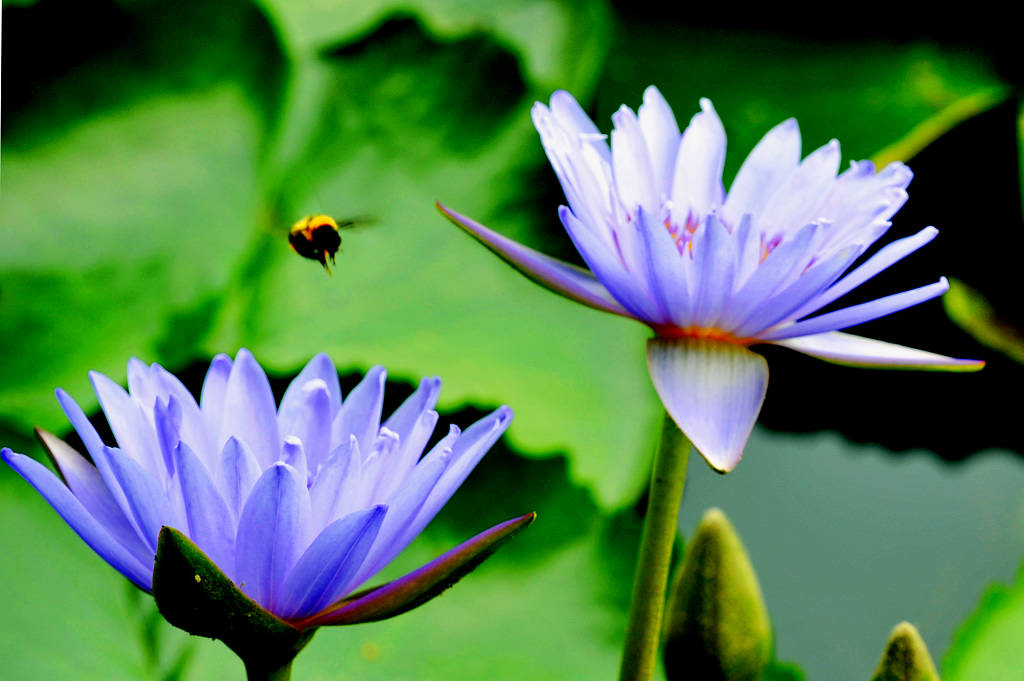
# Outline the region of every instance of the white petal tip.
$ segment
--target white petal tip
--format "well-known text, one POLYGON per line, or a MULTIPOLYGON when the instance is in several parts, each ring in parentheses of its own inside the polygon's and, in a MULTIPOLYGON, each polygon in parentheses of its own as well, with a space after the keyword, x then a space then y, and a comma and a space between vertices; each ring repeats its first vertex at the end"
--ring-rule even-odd
POLYGON ((648 365, 655 388, 669 414, 713 469, 724 474, 732 470, 739 461, 766 394, 768 378, 767 363, 763 357, 742 346, 704 339, 676 339, 654 338, 647 343, 648 365))
POLYGON ((960 359, 841 332, 829 332, 777 341, 776 344, 837 364, 865 368, 921 370, 959 372, 973 372, 981 370, 985 365, 984 360, 960 359))

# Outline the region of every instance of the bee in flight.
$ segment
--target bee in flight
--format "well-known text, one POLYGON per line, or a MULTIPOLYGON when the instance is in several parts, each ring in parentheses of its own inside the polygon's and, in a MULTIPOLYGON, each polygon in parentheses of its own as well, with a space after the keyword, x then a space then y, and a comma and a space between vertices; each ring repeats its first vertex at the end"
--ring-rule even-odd
POLYGON ((341 239, 340 230, 369 222, 367 218, 356 218, 343 220, 339 223, 329 216, 319 214, 304 217, 295 223, 289 231, 288 240, 291 247, 299 256, 319 262, 330 275, 331 271, 327 262, 329 258, 331 264, 336 264, 335 257, 341 245, 341 239))

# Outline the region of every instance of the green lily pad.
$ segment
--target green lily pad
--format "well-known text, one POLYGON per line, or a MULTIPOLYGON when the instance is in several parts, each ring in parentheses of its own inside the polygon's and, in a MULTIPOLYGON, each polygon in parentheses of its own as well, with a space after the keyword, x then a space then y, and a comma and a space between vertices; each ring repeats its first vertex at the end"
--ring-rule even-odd
POLYGON ((206 92, 157 98, 83 122, 56 139, 4 152, 4 195, 0 218, 6 226, 0 256, 0 356, 19 359, 0 363, 0 413, 27 429, 39 423, 51 427, 63 420, 51 390, 59 385, 91 407, 87 373, 91 368, 121 378, 128 358, 135 355, 152 360, 158 347, 171 346, 166 359, 182 361, 182 349, 195 347, 187 325, 172 324, 176 317, 202 312, 203 302, 227 284, 233 265, 245 247, 257 199, 252 168, 253 149, 258 137, 251 111, 238 89, 230 85, 206 92), (218 192, 198 193, 194 188, 203 182, 216 184, 218 192))
POLYGON ((611 63, 598 91, 597 120, 600 128, 610 125, 609 115, 623 102, 634 108, 640 104, 644 86, 656 84, 671 104, 681 125, 699 110, 698 97, 709 97, 714 103, 729 136, 725 176, 731 178, 746 155, 768 129, 787 118, 796 116, 803 136, 805 154, 834 137, 840 141, 845 159, 905 160, 957 123, 1002 101, 1010 92, 983 58, 966 49, 958 50, 927 43, 905 44, 869 40, 853 41, 789 37, 744 31, 689 29, 667 22, 629 21, 613 50, 624 56, 611 63))
POLYGON ((956 279, 950 279, 950 291, 942 299, 943 306, 949 318, 981 343, 1002 353, 1017 362, 1024 363, 1024 332, 999 317, 992 306, 979 291, 956 279))
POLYGON ((305 54, 314 54, 334 45, 368 33, 383 20, 395 15, 413 16, 431 36, 448 42, 474 34, 488 34, 516 54, 528 79, 542 88, 590 87, 605 55, 610 29, 610 14, 606 3, 589 0, 531 0, 516 3, 462 2, 458 0, 378 0, 356 3, 340 0, 312 3, 296 3, 285 0, 260 0, 278 25, 290 50, 300 58, 305 54))
POLYGON ((942 662, 942 678, 946 681, 972 681, 976 679, 999 679, 1003 681, 1019 681, 1024 679, 1024 651, 1019 643, 1024 639, 1024 568, 1014 583, 1007 585, 992 585, 983 594, 977 608, 956 632, 952 643, 942 662))

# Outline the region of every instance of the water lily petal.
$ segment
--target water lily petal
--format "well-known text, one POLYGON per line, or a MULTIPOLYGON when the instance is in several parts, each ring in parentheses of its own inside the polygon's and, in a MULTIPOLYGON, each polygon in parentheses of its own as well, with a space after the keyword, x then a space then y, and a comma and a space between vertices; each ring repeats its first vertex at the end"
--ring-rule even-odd
POLYGON ((127 367, 128 393, 146 413, 153 408, 158 392, 151 375, 150 366, 135 357, 129 359, 127 367))
POLYGON ((586 217, 585 223, 592 226, 594 236, 609 250, 613 247, 612 235, 602 218, 616 208, 617 197, 613 196, 613 186, 610 167, 610 153, 605 143, 587 139, 574 128, 566 130, 548 108, 538 102, 531 108, 531 117, 540 136, 543 148, 562 186, 569 204, 573 210, 586 217))
POLYGON ((231 577, 245 593, 268 609, 274 612, 286 576, 308 544, 310 513, 310 501, 305 485, 291 466, 277 462, 266 469, 254 487, 241 513, 236 538, 235 573, 231 577))
POLYGON ((834 139, 807 156, 784 180, 769 199, 759 213, 759 223, 761 228, 770 232, 792 232, 807 224, 818 221, 823 217, 819 210, 824 199, 835 182, 841 156, 838 141, 834 139))
POLYGON ((723 207, 723 215, 728 225, 737 225, 745 214, 757 215, 786 178, 799 165, 801 142, 799 128, 795 119, 789 119, 776 126, 765 135, 746 158, 730 188, 723 207))
POLYGON ((277 460, 281 441, 278 433, 277 422, 277 410, 269 382, 263 370, 248 350, 242 349, 237 354, 226 385, 218 443, 223 443, 233 435, 246 443, 263 467, 267 467, 277 460))
POLYGON ((941 295, 949 289, 948 281, 944 277, 935 283, 827 313, 759 334, 761 340, 780 340, 805 335, 813 335, 829 331, 834 331, 870 321, 921 303, 941 295))
POLYGON ((335 624, 350 624, 383 620, 401 614, 434 598, 471 571, 507 541, 530 525, 536 517, 535 512, 499 524, 479 534, 418 569, 390 583, 356 594, 342 602, 298 624, 303 627, 311 627, 335 624))
POLYGON ((148 591, 151 587, 152 564, 143 564, 126 548, 113 538, 106 528, 94 517, 59 479, 44 466, 31 458, 14 452, 7 447, 0 450, 0 457, 37 490, 83 541, 114 568, 141 588, 148 591))
POLYGON ((654 172, 643 131, 634 112, 623 104, 612 117, 614 127, 611 133, 612 167, 615 184, 622 202, 627 212, 633 213, 636 207, 640 206, 651 214, 657 214, 660 204, 654 172))
POLYGON ((590 272, 546 255, 505 237, 473 220, 438 203, 438 210, 455 224, 477 239, 505 261, 536 282, 555 292, 594 308, 629 317, 629 312, 609 294, 607 290, 590 272))
POLYGON ((215 466, 219 452, 215 446, 213 429, 209 428, 198 403, 185 386, 172 374, 158 364, 153 364, 149 371, 159 396, 164 396, 170 402, 172 398, 181 414, 179 433, 180 439, 185 441, 206 466, 211 468, 215 466))
POLYGON ((356 576, 352 579, 351 586, 356 587, 379 570, 403 550, 408 543, 402 541, 410 526, 452 459, 451 453, 447 451, 444 455, 421 462, 412 473, 407 484, 393 494, 386 502, 388 509, 374 543, 356 576))
POLYGON ((689 282, 693 263, 689 262, 688 253, 680 251, 665 224, 659 223, 655 216, 648 215, 644 210, 638 210, 636 218, 646 251, 647 265, 651 280, 652 296, 658 307, 657 318, 647 313, 644 318, 657 323, 680 323, 691 317, 694 305, 691 292, 695 285, 689 282))
POLYGON ((173 477, 175 470, 174 449, 181 440, 180 434, 182 419, 182 414, 180 406, 172 396, 169 400, 157 399, 153 406, 153 417, 157 438, 165 467, 167 478, 173 477))
POLYGON ((796 318, 803 317, 833 302, 884 270, 928 243, 937 236, 938 230, 930 226, 913 235, 906 237, 888 244, 866 261, 826 290, 803 305, 792 317, 796 318))
POLYGON ((300 619, 322 610, 346 593, 349 584, 365 558, 378 534, 387 509, 383 504, 354 512, 332 523, 318 536, 300 558, 286 579, 282 592, 279 614, 287 619, 300 619))
MULTIPOLYGON (((159 480, 166 479, 166 468, 159 454, 160 450, 154 431, 138 403, 134 400, 116 383, 104 375, 94 371, 89 374, 94 389, 120 448, 125 454, 136 461, 159 480)), ((155 548, 156 534, 153 538, 155 548)))
MULTIPOLYGON (((587 228, 568 207, 560 206, 558 215, 577 250, 599 281, 604 283, 607 291, 628 312, 628 316, 646 320, 656 318, 663 313, 656 304, 649 288, 652 282, 653 276, 648 270, 648 257, 643 259, 643 269, 635 260, 635 254, 631 255, 634 269, 630 271, 625 255, 618 246, 620 240, 616 237, 616 250, 603 250, 602 245, 595 243, 587 228)), ((636 232, 637 227, 631 226, 627 228, 636 232)), ((634 233, 634 243, 638 241, 634 233)))
POLYGON ((259 463, 246 445, 232 435, 225 443, 219 458, 217 470, 217 483, 222 496, 236 523, 252 489, 261 474, 259 463))
POLYGON ((116 480, 126 499, 131 518, 138 529, 142 539, 154 554, 160 529, 163 525, 178 526, 182 524, 172 511, 167 499, 167 495, 161 484, 135 460, 117 448, 104 447, 104 455, 116 480))
POLYGON ((434 430, 438 419, 438 414, 434 409, 439 394, 441 382, 438 377, 423 378, 419 387, 385 422, 384 427, 396 434, 399 440, 399 448, 385 484, 381 491, 382 496, 388 496, 402 484, 416 463, 434 430))
POLYGON ((656 390, 670 416, 712 467, 721 472, 728 472, 738 463, 766 394, 768 375, 767 363, 763 357, 741 346, 702 339, 672 339, 654 338, 647 342, 648 367, 656 390))
MULTIPOLYGON (((566 91, 558 90, 553 93, 550 99, 550 112, 561 127, 578 137, 584 137, 601 139, 605 137, 585 112, 574 97, 566 91)), ((607 144, 593 145, 604 148, 604 159, 610 163, 610 151, 607 144)))
POLYGON ((195 543, 227 574, 233 573, 235 526, 232 514, 213 481, 207 468, 186 443, 180 441, 174 451, 179 484, 184 502, 184 512, 187 522, 187 535, 195 543))
POLYGON ((853 245, 836 253, 825 261, 817 264, 797 278, 793 283, 766 299, 756 308, 734 330, 735 335, 742 338, 755 337, 762 331, 784 321, 797 318, 796 310, 802 302, 811 299, 833 283, 854 261, 861 252, 860 246, 853 245))
POLYGON ((776 344, 834 363, 853 366, 876 368, 897 368, 966 371, 980 370, 984 365, 984 361, 954 358, 903 346, 840 332, 834 331, 824 333, 780 340, 776 344))
MULTIPOLYGON (((301 392, 293 391, 294 398, 286 411, 282 400, 282 407, 278 415, 279 433, 287 441, 288 437, 293 436, 301 443, 310 471, 316 471, 329 455, 331 450, 331 431, 333 414, 330 388, 321 378, 308 380, 303 386, 301 392)), ((297 384, 293 381, 289 391, 297 384)))
POLYGON ((212 359, 203 383, 200 399, 200 407, 209 428, 219 430, 222 417, 227 386, 233 363, 230 357, 225 354, 218 354, 212 359))
POLYGON ((310 489, 312 516, 311 526, 315 528, 324 528, 339 518, 355 510, 353 499, 358 492, 362 479, 361 456, 358 443, 354 436, 350 436, 349 440, 336 448, 317 474, 310 489))
POLYGON ((694 222, 698 222, 714 208, 722 205, 725 195, 722 180, 726 148, 726 138, 724 128, 710 100, 703 97, 700 101, 702 111, 694 116, 683 134, 678 146, 671 196, 678 223, 685 223, 691 215, 694 222))
POLYGON ((282 398, 279 410, 279 420, 294 419, 290 412, 302 408, 304 397, 305 388, 310 381, 318 380, 322 381, 328 392, 332 418, 340 407, 342 400, 340 385, 337 370, 331 358, 326 353, 320 353, 312 358, 289 385, 282 398))
POLYGON ((386 371, 382 366, 375 366, 370 370, 344 401, 333 422, 331 442, 339 444, 348 440, 354 434, 363 452, 369 452, 380 428, 380 414, 383 400, 386 371))
MULTIPOLYGON (((853 161, 848 169, 840 175, 820 209, 821 216, 833 222, 833 229, 822 244, 823 249, 836 242, 842 242, 854 235, 860 240, 864 240, 861 235, 865 226, 873 224, 888 226, 888 221, 902 206, 908 198, 906 190, 913 176, 911 169, 899 162, 893 162, 876 174, 872 161, 853 161)), ((878 235, 884 232, 884 227, 878 235)))
POLYGON ((746 282, 741 285, 733 295, 729 306, 720 312, 718 323, 722 329, 731 332, 750 317, 762 304, 774 294, 789 276, 793 269, 806 259, 818 226, 814 225, 807 225, 793 237, 782 242, 780 246, 768 254, 746 282))
POLYGON ((658 193, 666 197, 670 195, 676 162, 676 152, 680 142, 680 130, 672 110, 658 89, 650 85, 644 92, 643 102, 637 113, 638 122, 645 141, 654 176, 654 186, 658 193))
POLYGON ((689 316, 692 325, 698 328, 706 328, 718 325, 724 311, 729 309, 734 292, 735 274, 737 266, 737 255, 735 251, 735 240, 731 238, 725 226, 713 213, 706 219, 704 229, 696 245, 694 261, 696 298, 689 316))
POLYGON ((53 461, 57 466, 69 489, 91 516, 96 519, 115 540, 132 554, 140 564, 146 564, 151 556, 149 551, 132 524, 114 498, 98 470, 72 447, 56 436, 37 427, 36 432, 53 461))
POLYGON ((405 546, 415 538, 437 514, 443 506, 470 474, 485 454, 502 435, 512 422, 513 410, 506 406, 502 406, 483 419, 479 420, 459 435, 451 445, 452 460, 414 517, 396 541, 397 546, 405 546))

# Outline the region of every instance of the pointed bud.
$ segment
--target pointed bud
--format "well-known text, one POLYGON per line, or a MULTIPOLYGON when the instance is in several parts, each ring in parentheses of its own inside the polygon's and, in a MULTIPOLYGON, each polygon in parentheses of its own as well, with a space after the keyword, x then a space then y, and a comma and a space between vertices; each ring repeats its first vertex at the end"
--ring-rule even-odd
POLYGON ((667 678, 671 681, 685 679, 700 679, 710 681, 755 681, 769 660, 772 646, 770 622, 755 573, 743 545, 731 524, 719 509, 709 509, 701 521, 674 580, 667 621, 664 657, 667 678))
POLYGON ((914 626, 906 622, 902 622, 893 629, 878 667, 871 681, 939 681, 939 676, 922 638, 914 626))

